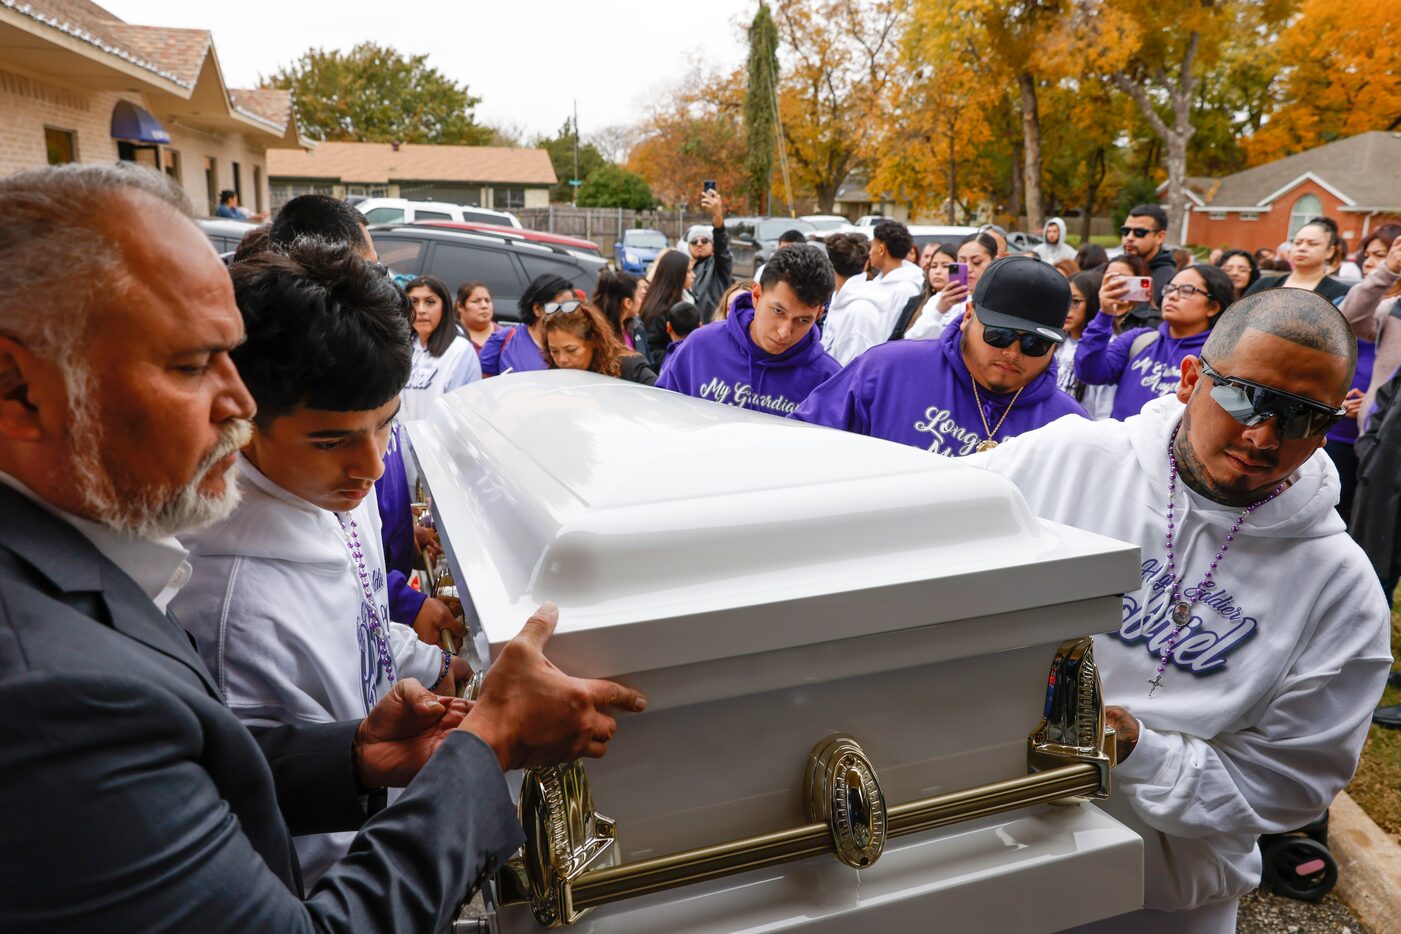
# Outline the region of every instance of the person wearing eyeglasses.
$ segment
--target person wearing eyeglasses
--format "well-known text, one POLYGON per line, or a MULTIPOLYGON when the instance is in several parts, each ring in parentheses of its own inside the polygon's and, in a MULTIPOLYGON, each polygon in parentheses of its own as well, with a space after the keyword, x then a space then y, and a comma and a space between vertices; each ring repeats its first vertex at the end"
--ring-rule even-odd
POLYGON ((1158 205, 1144 204, 1133 207, 1120 228, 1122 251, 1126 253, 1139 256, 1147 264, 1153 285, 1150 301, 1153 308, 1161 308, 1163 287, 1172 280, 1178 269, 1170 250, 1164 248, 1168 219, 1165 211, 1158 205))
POLYGON ((549 369, 569 369, 584 370, 650 386, 655 384, 657 377, 642 354, 629 350, 617 336, 608 320, 600 310, 588 304, 571 302, 574 308, 544 315, 544 329, 547 348, 546 361, 549 369))
POLYGON ((1015 482, 1037 516, 1140 545, 1139 585, 1123 594, 1121 624, 1094 641, 1108 723, 1114 729, 1118 756, 1112 799, 1096 803, 1144 838, 1144 910, 1084 928, 1092 932, 1233 932, 1238 898, 1260 885, 1259 836, 1302 828, 1322 815, 1353 775, 1391 660, 1388 609, 1372 567, 1335 512, 1340 482, 1322 449, 1328 430, 1341 419, 1356 360, 1356 343, 1349 325, 1328 301, 1306 291, 1284 289, 1244 298, 1224 312, 1199 353, 1182 359, 1178 389, 1123 421, 1062 420, 970 460, 1015 482), (1094 476, 1094 495, 1065 478, 1094 476))
POLYGON ((1064 277, 1049 265, 1029 257, 1010 257, 994 262, 982 273, 960 326, 950 325, 937 340, 897 340, 870 348, 839 373, 813 391, 791 418, 910 445, 948 456, 965 456, 1070 414, 1087 418, 1084 408, 1058 388, 1052 350, 1066 339, 1064 327, 1070 302, 1070 288, 1064 277))
POLYGON ((1156 328, 1131 328, 1115 336, 1115 317, 1125 314, 1131 306, 1112 297, 1122 293, 1122 282, 1106 275, 1099 294, 1101 311, 1089 321, 1075 353, 1075 377, 1087 385, 1116 387, 1111 417, 1120 420, 1136 413, 1152 399, 1175 392, 1179 383, 1181 362, 1186 356, 1200 353, 1214 321, 1233 301, 1234 287, 1228 276, 1214 265, 1198 264, 1178 272, 1163 290, 1162 321, 1156 328))
POLYGON ((513 327, 501 330, 491 335, 484 345, 480 354, 480 363, 483 376, 490 377, 509 373, 546 369, 544 327, 543 319, 546 314, 564 310, 572 310, 582 304, 568 280, 553 274, 543 274, 532 281, 518 301, 521 323, 513 327))
MULTIPOLYGON (((702 209, 710 212, 712 226, 708 229, 704 227, 693 227, 688 233, 687 241, 694 278, 690 288, 693 302, 706 314, 716 307, 722 295, 732 282, 733 259, 724 222, 724 201, 719 191, 711 187, 703 190, 700 199, 702 209)), ((668 309, 675 299, 665 305, 668 309)), ((653 361, 660 364, 660 356, 653 361)))

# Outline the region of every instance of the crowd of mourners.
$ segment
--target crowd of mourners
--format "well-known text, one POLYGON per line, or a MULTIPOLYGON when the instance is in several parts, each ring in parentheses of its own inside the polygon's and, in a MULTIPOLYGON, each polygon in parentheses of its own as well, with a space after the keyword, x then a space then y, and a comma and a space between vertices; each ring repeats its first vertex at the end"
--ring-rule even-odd
MULTIPOLYGON (((1309 824, 1350 778, 1391 661, 1387 609, 1397 582, 1396 528, 1401 514, 1401 324, 1401 225, 1378 226, 1350 253, 1331 218, 1312 218, 1276 251, 1216 250, 1206 262, 1167 245, 1167 217, 1156 204, 1130 210, 1115 255, 1089 243, 1073 250, 1058 218, 1033 252, 1009 254, 1007 233, 992 224, 958 242, 917 244, 904 224, 885 220, 865 234, 789 235, 751 280, 734 280, 721 194, 702 193, 712 220, 657 257, 645 277, 605 270, 590 295, 552 274, 532 280, 506 326, 485 283, 399 277, 379 262, 362 214, 326 195, 295 197, 221 263, 193 224, 185 197, 157 175, 129 167, 69 166, 0 179, 0 270, 15 287, 0 302, 0 507, 11 519, 0 530, 0 796, 26 815, 0 821, 0 852, 34 854, 0 875, 0 929, 442 930, 470 889, 522 843, 501 770, 604 753, 617 725, 607 709, 642 710, 640 694, 606 682, 573 680, 543 658, 556 613, 545 606, 486 673, 472 672, 454 647, 466 634, 455 609, 413 583, 442 545, 415 514, 417 471, 402 424, 430 416, 440 395, 526 371, 577 370, 956 457, 1011 478, 1037 514, 1141 545, 1143 589, 1124 597, 1124 625, 1097 645, 1119 760, 1110 810, 1145 837, 1146 908, 1095 930, 1233 931, 1237 899, 1261 877, 1256 838, 1309 824), (70 308, 53 305, 53 282, 84 281, 70 308), (481 692, 472 704, 458 698, 470 678, 481 692)), ((1380 708, 1377 722, 1401 727, 1401 709, 1380 708)))

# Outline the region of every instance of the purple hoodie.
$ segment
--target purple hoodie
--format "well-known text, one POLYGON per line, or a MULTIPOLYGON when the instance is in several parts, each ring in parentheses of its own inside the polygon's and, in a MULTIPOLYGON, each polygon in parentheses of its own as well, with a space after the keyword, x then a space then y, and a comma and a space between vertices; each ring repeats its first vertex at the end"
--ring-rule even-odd
POLYGON ((751 294, 742 291, 736 298, 728 318, 704 326, 689 335, 667 358, 656 386, 699 398, 781 416, 791 414, 812 390, 841 369, 840 365, 824 351, 815 327, 782 355, 768 354, 751 340, 748 329, 755 315, 751 294))
POLYGON ((1158 325, 1158 338, 1130 361, 1129 356, 1134 342, 1139 336, 1150 332, 1149 328, 1136 328, 1113 337, 1114 316, 1101 312, 1086 326, 1075 354, 1074 371, 1081 382, 1091 385, 1118 385, 1110 417, 1120 420, 1136 414, 1153 399, 1176 392, 1180 382, 1180 363, 1187 355, 1199 355, 1211 330, 1180 339, 1171 338, 1167 322, 1158 325))
POLYGON ((522 323, 493 333, 485 342, 480 352, 479 359, 483 376, 487 377, 499 375, 509 372, 519 372, 548 369, 542 351, 531 337, 527 326, 522 323))
POLYGON ((961 456, 971 453, 987 435, 984 425, 995 426, 1006 415, 994 437, 998 443, 1049 423, 1067 414, 1089 417, 1077 401, 1056 387, 1057 373, 1054 361, 1026 386, 1007 413, 1013 394, 992 393, 979 387, 982 416, 974 399, 972 377, 962 357, 962 332, 957 322, 951 323, 937 340, 887 342, 868 349, 837 375, 813 391, 791 418, 897 442, 948 456, 961 456))
POLYGON ((411 587, 408 582, 415 554, 413 513, 405 468, 400 425, 396 422, 392 429, 384 460, 385 472, 374 485, 381 522, 381 534, 387 573, 387 592, 391 620, 411 627, 427 595, 411 587))

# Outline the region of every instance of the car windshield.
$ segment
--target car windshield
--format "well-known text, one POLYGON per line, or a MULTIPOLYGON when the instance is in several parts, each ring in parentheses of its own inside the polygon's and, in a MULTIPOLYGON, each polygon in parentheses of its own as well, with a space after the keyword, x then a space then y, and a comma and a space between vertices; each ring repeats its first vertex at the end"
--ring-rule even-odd
POLYGON ((651 230, 631 230, 624 233, 624 243, 628 246, 644 249, 663 249, 667 247, 667 241, 664 235, 657 231, 651 230))
POLYGON ((811 223, 797 219, 787 219, 779 218, 775 219, 762 221, 758 226, 758 239, 765 241, 776 240, 787 230, 796 230, 805 234, 816 230, 811 223))
POLYGON ((814 228, 821 231, 836 230, 848 223, 845 219, 837 218, 821 219, 810 221, 814 228))

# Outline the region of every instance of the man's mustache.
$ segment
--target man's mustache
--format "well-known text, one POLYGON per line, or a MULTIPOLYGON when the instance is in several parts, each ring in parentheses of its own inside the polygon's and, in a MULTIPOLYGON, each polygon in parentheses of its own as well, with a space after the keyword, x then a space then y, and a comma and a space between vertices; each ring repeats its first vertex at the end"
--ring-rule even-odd
POLYGON ((245 447, 251 440, 253 426, 251 420, 235 418, 222 428, 220 438, 213 449, 203 458, 195 475, 202 478, 217 462, 245 447))

